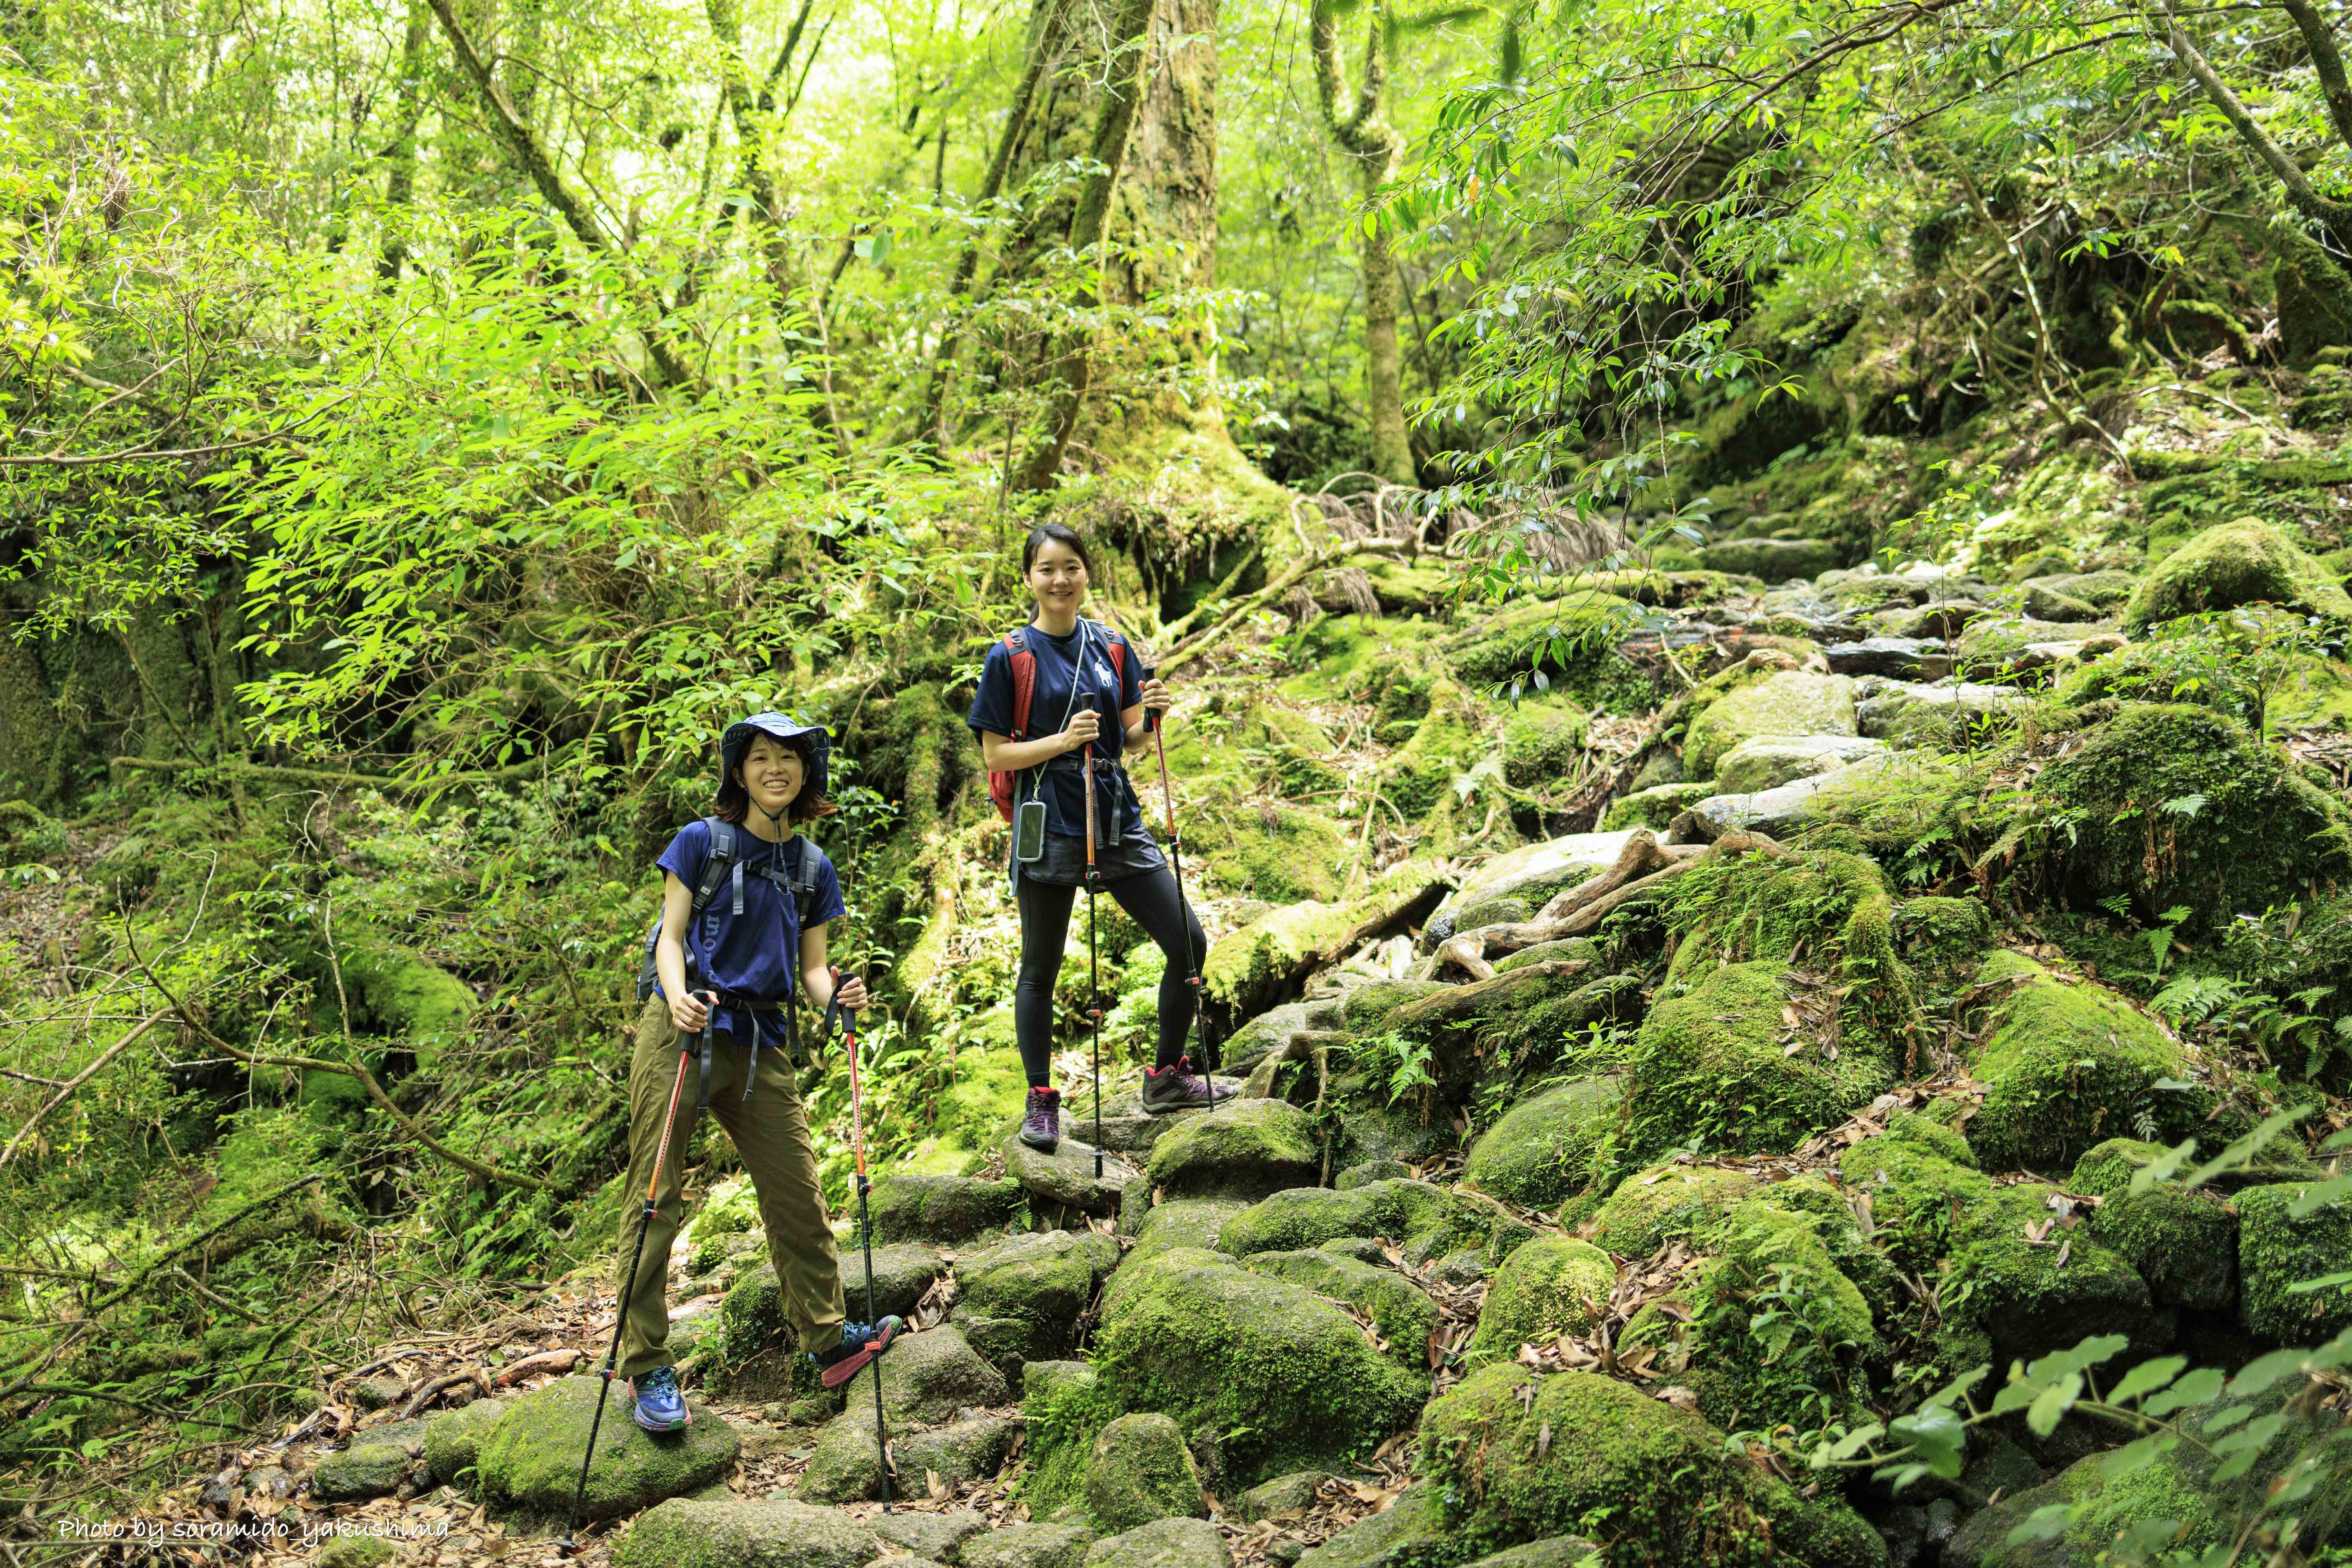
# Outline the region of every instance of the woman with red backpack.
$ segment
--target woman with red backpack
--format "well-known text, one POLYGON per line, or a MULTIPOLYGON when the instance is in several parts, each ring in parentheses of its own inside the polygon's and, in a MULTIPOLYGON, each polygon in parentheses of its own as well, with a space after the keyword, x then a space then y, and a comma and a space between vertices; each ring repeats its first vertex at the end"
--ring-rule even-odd
POLYGON ((1079 616, 1090 584, 1090 560, 1082 537, 1064 524, 1046 522, 1029 532, 1023 553, 1023 578, 1037 606, 1029 624, 991 647, 968 719, 992 774, 1003 775, 1014 826, 1011 874, 1021 921, 1022 948, 1014 994, 1015 1028, 1029 1087, 1021 1139, 1047 1152, 1059 1142, 1059 1093, 1052 1085, 1053 1001, 1076 895, 1091 873, 1167 956, 1158 994, 1159 1037, 1155 1065, 1145 1075, 1142 1107, 1150 1114, 1213 1107, 1237 1091, 1196 1071, 1183 1047, 1197 1005, 1190 977, 1206 949, 1206 937, 1184 902, 1170 868, 1142 820, 1140 801, 1118 759, 1147 738, 1150 716, 1171 703, 1162 682, 1139 679, 1132 651, 1117 630, 1079 616), (1090 821, 1097 831, 1091 858, 1086 837, 1090 821))

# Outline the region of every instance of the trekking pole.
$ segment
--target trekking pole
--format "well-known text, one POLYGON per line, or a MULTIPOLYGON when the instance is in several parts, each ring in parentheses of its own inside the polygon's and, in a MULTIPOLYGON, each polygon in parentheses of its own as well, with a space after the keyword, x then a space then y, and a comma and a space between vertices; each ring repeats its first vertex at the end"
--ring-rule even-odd
MULTIPOLYGON (((866 1279, 866 1323, 877 1324, 868 1195, 870 1187, 862 1128, 862 1093, 855 1010, 844 1009, 842 1015, 845 1047, 849 1065, 853 1125, 853 1144, 866 1279)), ((886 1514, 891 1510, 890 1467, 880 1381, 882 1358, 877 1354, 871 1358, 882 1507, 886 1514)), ((841 981, 839 969, 834 971, 836 996, 841 981)))
POLYGON ((1094 1174, 1098 1182, 1104 1174, 1102 1097, 1100 1079, 1100 1043, 1099 1027, 1103 1011, 1099 996, 1096 916, 1096 896, 1100 876, 1097 862, 1097 807, 1093 768, 1094 748, 1090 742, 1085 748, 1086 822, 1089 967, 1088 1016, 1092 1033, 1093 1079, 1096 1121, 1094 1146, 1094 1174))
MULTIPOLYGON (((640 1217, 640 1226, 616 1310, 613 1339, 602 1373, 596 1408, 560 1550, 567 1555, 578 1551, 576 1535, 586 1481, 617 1361, 617 1353, 647 1232, 657 1213, 656 1198, 689 1062, 694 1059, 691 1033, 681 1030, 678 1065, 640 1217)), ((701 994, 707 1008, 715 1003, 715 997, 708 992, 701 994)))
MULTIPOLYGON (((1202 1073, 1210 1097, 1208 1108, 1213 1113, 1215 1106, 1213 1081, 1210 1078, 1211 1066, 1209 1033, 1204 1003, 1204 985, 1201 960, 1194 953, 1191 933, 1193 922, 1183 890, 1180 836, 1177 826, 1162 725, 1163 713, 1157 710, 1147 710, 1146 719, 1155 739, 1163 800, 1166 832, 1181 912, 1184 921, 1188 972, 1187 982, 1193 992, 1202 1073)), ((1149 682, 1153 677, 1153 668, 1148 664, 1139 665, 1140 679, 1149 682)))

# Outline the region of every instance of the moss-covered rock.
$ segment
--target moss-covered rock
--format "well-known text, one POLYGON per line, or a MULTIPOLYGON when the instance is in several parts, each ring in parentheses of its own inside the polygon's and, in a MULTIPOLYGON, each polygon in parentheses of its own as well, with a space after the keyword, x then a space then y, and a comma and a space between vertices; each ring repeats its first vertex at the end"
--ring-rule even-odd
POLYGON ((1950 1249, 1958 1217, 1990 1198, 1992 1182, 1968 1161, 1952 1157, 1926 1131, 1949 1131, 1916 1117, 1906 1125, 1911 1134, 1895 1131, 1853 1145, 1839 1156, 1839 1173, 1847 1189, 1867 1200, 1874 1225, 1896 1261, 1912 1271, 1930 1270, 1950 1249))
POLYGON ((964 1543, 958 1552, 958 1568, 1082 1568, 1087 1549, 1095 1540, 1095 1531, 1082 1525, 1037 1521, 1019 1523, 995 1528, 964 1543))
POLYGON ((1794 1489, 1726 1453, 1723 1437, 1697 1417, 1601 1374, 1570 1371, 1542 1376, 1506 1363, 1474 1373, 1429 1406, 1422 1426, 1423 1454, 1461 1556, 1569 1533, 1588 1536, 1627 1562, 1806 1564, 1810 1568, 1880 1568, 1885 1545, 1870 1527, 1836 1501, 1807 1502, 1794 1489))
POLYGON ((875 1180, 868 1200, 874 1235, 877 1243, 920 1242, 957 1247, 1018 1226, 1025 1210, 1026 1194, 1016 1181, 958 1177, 891 1174, 875 1180))
POLYGON ((2214 1195, 2162 1185, 2137 1194, 2123 1193, 2111 1195, 2089 1215, 2090 1231, 2145 1279, 2158 1306, 2215 1312, 2228 1310, 2234 1300, 2239 1224, 2228 1206, 2214 1195))
MULTIPOLYGON (((722 1335, 717 1345, 719 1378, 730 1396, 750 1400, 785 1398, 794 1392, 800 1347, 792 1330, 775 1268, 764 1261, 746 1269, 729 1289, 719 1309, 722 1335)), ((908 1316, 929 1290, 945 1267, 936 1250, 914 1243, 877 1247, 873 1252, 876 1310, 880 1313, 908 1316)), ((849 1266, 859 1271, 858 1306, 864 1306, 862 1258, 849 1266)))
POLYGON ((1502 737, 1503 763, 1506 781, 1521 788, 1543 788, 1570 776, 1583 750, 1587 731, 1587 715, 1575 707, 1555 702, 1526 702, 1519 706, 1505 722, 1502 737))
POLYGON ((1095 1352, 1098 1379, 1093 1396, 1107 1412, 1157 1410, 1172 1417, 1191 1440, 1214 1437, 1227 1484, 1244 1486, 1286 1470, 1330 1466, 1367 1451, 1412 1420, 1426 1393, 1423 1381, 1374 1351, 1350 1318, 1302 1288, 1245 1271, 1224 1256, 1195 1249, 1173 1249, 1140 1261, 1130 1257, 1105 1288, 1095 1352))
POLYGON ((1058 1230, 1014 1236, 983 1251, 960 1258, 955 1267, 959 1295, 952 1317, 972 1348, 1013 1383, 1019 1383, 1025 1362, 1060 1358, 1074 1347, 1079 1321, 1097 1284, 1119 1261, 1116 1238, 1091 1231, 1076 1234, 1058 1230))
POLYGON ((1173 1200, 1150 1208, 1137 1226, 1134 1244, 1127 1256, 1129 1263, 1177 1247, 1232 1251, 1222 1239, 1224 1224, 1251 1206, 1236 1199, 1173 1200))
POLYGON ((1204 1520, 1192 1518, 1161 1518, 1092 1542, 1085 1552, 1085 1568, 1232 1568, 1233 1557, 1219 1531, 1204 1520))
POLYGON ((1783 1021, 1792 995, 1784 964, 1767 961, 1728 964, 1707 974, 1683 995, 1655 1004, 1641 1028, 1633 1054, 1628 1136, 1634 1151, 1657 1151, 1702 1138, 1711 1149, 1738 1153, 1783 1153, 1814 1132, 1842 1121, 1889 1088, 1893 1074, 1875 1053, 1852 1039, 1832 1057, 1833 1044, 1798 1037, 1796 1053, 1783 1048, 1793 1032, 1783 1021))
POLYGON ((1236 1100, 1213 1112, 1189 1116, 1155 1142, 1148 1173, 1152 1185, 1172 1196, 1256 1199, 1276 1191, 1315 1183, 1319 1170, 1319 1145, 1307 1113, 1282 1100, 1262 1099, 1236 1100))
POLYGON ((1203 965, 1203 983, 1211 1001, 1247 1016, 1281 999, 1286 988, 1336 959, 1363 933, 1377 930, 1423 902, 1444 882, 1442 861, 1417 856, 1384 870, 1364 895, 1344 904, 1307 901, 1275 909, 1215 940, 1203 965))
POLYGON ((2061 979, 2022 954, 2002 952, 1990 957, 1978 974, 1978 987, 1999 987, 1969 1070, 1987 1086, 1983 1106, 1969 1126, 1969 1142, 1981 1159, 1996 1169, 2069 1170, 2091 1147, 2125 1130, 2144 1124, 2172 1139, 2189 1135, 2212 1106, 2210 1092, 2179 1086, 2189 1069, 2181 1050, 2156 1023, 2104 986, 2061 979))
POLYGON ((2135 636, 2150 625, 2200 612, 2221 610, 2259 602, 2352 622, 2352 600, 2333 575, 2276 528, 2251 516, 2208 529, 2163 559, 2143 576, 2125 609, 2125 628, 2135 636))
POLYGON ((2041 775, 2040 789, 2074 816, 2071 836, 2057 836, 2053 850, 2064 896, 2078 909, 2124 895, 2147 924, 2176 905, 2190 911, 2184 929, 2193 932, 2225 924, 2231 917, 2308 897, 2311 885, 2352 877, 2352 811, 2303 777, 2231 718, 2205 707, 2129 702, 2105 722, 2084 732, 2080 748, 2053 762, 2041 775))
POLYGON ((1635 1172, 1624 1178, 1594 1215, 1591 1240, 1612 1254, 1635 1258, 1649 1257, 1668 1237, 1713 1227, 1729 1208, 1757 1187, 1758 1176, 1745 1170, 1725 1167, 1668 1164, 1635 1172))
POLYGON ((1243 1257, 1242 1265, 1250 1271, 1286 1280, 1320 1296, 1345 1302, 1371 1318, 1393 1359, 1409 1368, 1426 1368, 1428 1342, 1441 1320, 1437 1306, 1425 1290, 1399 1271, 1322 1247, 1289 1251, 1258 1252, 1243 1257))
MULTIPOLYGON (((991 1479, 1002 1468, 1020 1427, 1004 1417, 982 1416, 913 1431, 892 1430, 889 1444, 900 1487, 923 1483, 929 1471, 954 1486, 991 1479)), ((871 1404, 854 1404, 830 1422, 819 1435, 797 1489, 797 1497, 810 1503, 843 1504, 881 1496, 881 1459, 871 1404)))
POLYGON ((1446 1561, 1453 1557, 1442 1502, 1435 1489, 1424 1480, 1409 1485, 1386 1510, 1357 1520, 1298 1558, 1297 1568, 1421 1568, 1427 1563, 1446 1561))
POLYGON ((1479 1249, 1497 1258, 1530 1233, 1500 1210, 1430 1184, 1417 1181, 1381 1181, 1350 1190, 1300 1188, 1277 1193, 1226 1220, 1220 1234, 1219 1247, 1239 1258, 1261 1252, 1307 1249, 1343 1237, 1379 1237, 1396 1242, 1411 1262, 1419 1263, 1461 1250, 1479 1249))
POLYGON ((1713 777, 1720 759, 1741 742, 1759 736, 1857 735, 1853 682, 1844 677, 1783 668, 1733 689, 1708 705, 1693 720, 1684 741, 1684 765, 1692 778, 1713 777))
POLYGON ((1410 821, 1425 818, 1454 796, 1455 779, 1474 766, 1484 746, 1481 711, 1475 699, 1453 680, 1441 677, 1432 684, 1429 709, 1404 743, 1387 757, 1379 774, 1381 791, 1410 821))
POLYGON ((443 1047, 459 1040, 479 1003, 470 987, 449 972, 429 963, 413 952, 369 932, 340 944, 338 955, 342 980, 356 1005, 384 1032, 405 1041, 422 1067, 432 1064, 443 1047))
POLYGON ((1361 1034, 1379 1031, 1397 1008, 1421 997, 1453 989, 1448 984, 1437 981, 1377 980, 1349 990, 1340 1002, 1341 1022, 1348 1030, 1361 1034))
POLYGON ((1176 1423, 1162 1414, 1142 1412, 1121 1416, 1108 1423, 1095 1439, 1087 1469, 1085 1495, 1089 1517, 1104 1530, 1125 1531, 1157 1519, 1174 1517, 1206 1518, 1208 1510, 1197 1468, 1176 1423))
POLYGON ((1616 1284, 1616 1266, 1607 1253, 1592 1243, 1565 1237, 1541 1236, 1515 1250, 1496 1271, 1481 1310, 1478 1326, 1469 1347, 1473 1358, 1509 1357, 1523 1343, 1548 1345, 1564 1335, 1586 1331, 1604 1316, 1616 1284))
POLYGON ((957 1327, 944 1326, 899 1337, 879 1360, 882 1368, 881 1385, 886 1411, 893 1420, 933 1424, 949 1421, 966 1406, 992 1408, 1009 1403, 1010 1388, 1003 1375, 972 1348, 957 1327))
POLYGON ((1608 1166, 1627 1090, 1622 1079, 1604 1076, 1574 1079, 1517 1103, 1473 1143, 1465 1169, 1465 1180, 1483 1192, 1525 1207, 1549 1211, 1578 1192, 1608 1166))
POLYGON ((1247 1489, 1234 1499, 1230 1512, 1243 1521, 1249 1521, 1300 1515, 1314 1503, 1320 1485, 1330 1478, 1328 1472, 1312 1469, 1288 1473, 1247 1489))
POLYGON ((1586 973, 1597 973, 1602 965, 1603 956, 1600 947, 1589 938, 1572 937, 1536 944, 1494 960, 1494 967, 1498 973, 1540 963, 1558 961, 1572 961, 1587 964, 1586 973))
POLYGON ((1895 912, 1896 950, 1906 963, 1934 980, 1948 980, 1966 967, 1972 967, 1990 944, 1993 928, 1990 910, 1977 899, 1931 896, 1903 900, 1895 912))
POLYGON ((2290 1211, 2309 1188, 2305 1183, 2255 1185, 2235 1194, 2239 1215, 2239 1262, 2242 1321, 2254 1332, 2288 1343, 2317 1343, 2352 1326, 2352 1294, 2341 1283, 2318 1291, 2296 1292, 2298 1283, 2341 1275, 2352 1267, 2352 1205, 2338 1203, 2323 1206, 2298 1219, 2290 1211))
POLYGON ((333 1535, 320 1543, 316 1559, 319 1568, 381 1568, 392 1561, 395 1553, 394 1543, 383 1536, 365 1534, 333 1535))
POLYGON ((1097 1376, 1091 1363, 1074 1360, 1061 1361, 1034 1361, 1024 1363, 1021 1386, 1021 1402, 1025 1413, 1042 1414, 1049 1403, 1075 1393, 1081 1394, 1092 1388, 1097 1376))
POLYGON ((444 1485, 467 1483, 478 1462, 482 1441, 511 1408, 511 1398, 481 1399, 427 1419, 423 1435, 424 1456, 434 1481, 444 1485))
POLYGON ((882 1554, 871 1525, 835 1510, 791 1500, 695 1500, 677 1497, 661 1504, 633 1521, 611 1550, 614 1568, 858 1568, 882 1554))
POLYGON ((355 1431, 347 1448, 321 1458, 310 1476, 310 1495, 323 1502, 351 1502, 390 1494, 399 1488, 412 1469, 414 1461, 423 1457, 426 1423, 413 1420, 388 1423, 355 1431))
POLYGON ((2170 1311, 2158 1308, 2139 1274, 2083 1226, 2059 1228, 2048 1200, 2058 1189, 2035 1183, 1998 1188, 1958 1218, 1951 1271, 1938 1296, 1948 1325, 1983 1334, 1998 1360, 2033 1359, 2095 1334, 2124 1334, 2138 1354, 2153 1354, 2170 1346, 2174 1326, 2170 1311))
POLYGON ((1666 783, 1625 795, 1611 802, 1601 821, 1606 830, 1666 829, 1679 815, 1699 801, 1722 792, 1711 781, 1666 783))
MULTIPOLYGON (((512 1399, 510 1409, 480 1443, 477 1463, 482 1495, 491 1505, 541 1517, 561 1516, 571 1506, 597 1403, 598 1378, 575 1374, 512 1399)), ((579 1510, 583 1519, 604 1520, 632 1513, 699 1489, 722 1476, 739 1454, 740 1437, 728 1423, 706 1410, 680 1433, 656 1437, 628 1420, 606 1420, 601 1425, 579 1510)))

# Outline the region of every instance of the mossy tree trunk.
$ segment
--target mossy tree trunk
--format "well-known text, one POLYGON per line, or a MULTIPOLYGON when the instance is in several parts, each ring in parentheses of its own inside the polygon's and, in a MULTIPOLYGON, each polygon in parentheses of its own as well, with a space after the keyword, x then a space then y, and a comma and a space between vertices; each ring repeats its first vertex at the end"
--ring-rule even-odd
POLYGON ((1403 413, 1398 331, 1399 284, 1391 234, 1374 216, 1379 192, 1395 174, 1402 140, 1385 117, 1391 24, 1385 0, 1367 7, 1368 27, 1361 79, 1350 103, 1345 86, 1335 0, 1314 0, 1311 37, 1318 95, 1326 123, 1356 168, 1363 195, 1364 215, 1358 229, 1365 305, 1365 391, 1372 470, 1390 482, 1410 486, 1417 479, 1403 413))

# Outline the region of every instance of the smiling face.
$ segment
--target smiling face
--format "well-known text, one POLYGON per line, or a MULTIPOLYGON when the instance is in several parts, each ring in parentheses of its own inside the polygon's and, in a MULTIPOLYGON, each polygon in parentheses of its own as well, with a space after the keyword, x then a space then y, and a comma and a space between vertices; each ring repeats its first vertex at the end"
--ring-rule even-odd
POLYGON ((1048 539, 1040 543, 1031 560, 1024 580, 1041 608, 1076 614, 1083 603, 1089 584, 1086 564, 1078 552, 1064 541, 1048 539))
POLYGON ((806 764, 798 752, 769 736, 760 735, 752 741, 737 770, 736 780, 747 791, 754 806, 771 819, 782 818, 790 804, 797 798, 806 779, 806 764))

